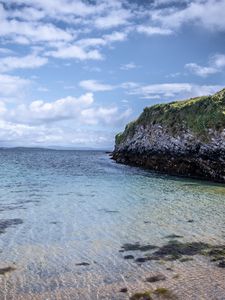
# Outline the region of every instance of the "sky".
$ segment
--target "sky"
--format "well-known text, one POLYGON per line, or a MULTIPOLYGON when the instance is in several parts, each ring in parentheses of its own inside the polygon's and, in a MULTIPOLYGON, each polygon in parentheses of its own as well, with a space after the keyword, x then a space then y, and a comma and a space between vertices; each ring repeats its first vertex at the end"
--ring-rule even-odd
POLYGON ((0 0, 0 146, 59 147, 113 149, 115 134, 123 130, 128 122, 138 117, 144 107, 191 97, 211 94, 225 87, 225 0, 71 0, 0 0))

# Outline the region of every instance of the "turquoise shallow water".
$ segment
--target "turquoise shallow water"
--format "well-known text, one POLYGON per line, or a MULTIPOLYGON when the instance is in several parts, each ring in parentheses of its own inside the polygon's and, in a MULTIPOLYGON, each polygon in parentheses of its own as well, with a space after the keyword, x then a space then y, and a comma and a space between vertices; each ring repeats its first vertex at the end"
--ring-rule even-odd
MULTIPOLYGON (((137 265, 131 261, 125 261, 119 251, 124 243, 149 243, 160 246, 165 243, 165 236, 175 234, 184 236, 183 241, 201 241, 213 244, 225 244, 225 187, 221 185, 160 175, 141 169, 117 164, 102 151, 67 151, 14 149, 14 150, 0 150, 0 267, 15 266, 15 271, 0 277, 0 299, 101 299, 102 291, 109 287, 104 299, 119 299, 124 296, 114 294, 115 287, 123 284, 130 273, 130 283, 138 284, 141 275, 150 269, 148 263, 137 270, 137 265), (83 262, 88 262, 90 266, 77 266, 83 262)), ((152 262, 151 271, 161 271, 162 266, 152 262)), ((220 296, 214 299, 225 299, 219 290, 220 296)))

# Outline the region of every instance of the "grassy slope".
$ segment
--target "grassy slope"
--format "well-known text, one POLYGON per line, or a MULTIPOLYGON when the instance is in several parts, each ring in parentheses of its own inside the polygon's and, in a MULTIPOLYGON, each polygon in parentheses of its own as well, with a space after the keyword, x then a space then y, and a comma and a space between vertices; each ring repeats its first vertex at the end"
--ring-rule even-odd
POLYGON ((157 124, 161 125, 169 131, 173 136, 184 130, 189 130, 199 138, 204 141, 207 141, 208 134, 208 130, 212 129, 219 132, 225 128, 225 88, 223 90, 211 96, 204 96, 182 101, 178 101, 165 104, 158 104, 150 107, 146 107, 138 119, 128 124, 123 133, 116 134, 116 144, 118 144, 125 140, 127 136, 133 136, 136 125, 152 125, 157 124))

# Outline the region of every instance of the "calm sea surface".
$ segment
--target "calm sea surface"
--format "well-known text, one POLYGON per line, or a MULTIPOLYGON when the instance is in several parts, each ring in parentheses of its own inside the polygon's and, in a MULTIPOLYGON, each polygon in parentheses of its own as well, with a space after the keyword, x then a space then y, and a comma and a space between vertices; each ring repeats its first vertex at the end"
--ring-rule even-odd
MULTIPOLYGON (((162 264, 153 261, 139 266, 132 260, 124 260, 124 253, 119 252, 123 244, 139 242, 143 244, 148 243, 159 246, 164 244, 166 236, 174 234, 183 236, 182 241, 200 241, 212 244, 225 244, 225 186, 159 175, 137 168, 116 164, 102 151, 67 151, 14 149, 16 150, 0 150, 0 268, 11 266, 14 270, 0 276, 0 299, 128 299, 128 295, 117 292, 124 286, 142 288, 144 275, 148 272, 163 272, 169 279, 171 272, 162 264), (84 263, 90 265, 78 265, 84 263)), ((199 264, 199 270, 192 274, 196 287, 201 277, 197 272, 204 268, 203 277, 205 273, 216 272, 214 278, 225 278, 225 269, 219 269, 209 262, 201 261, 206 258, 200 258, 192 262, 173 265, 182 274, 199 264)), ((219 280, 213 291, 208 291, 209 283, 205 280, 205 288, 202 284, 202 294, 211 292, 214 297, 209 299, 225 299, 222 283, 219 280)), ((207 299, 201 296, 194 298, 190 291, 194 284, 189 284, 188 278, 184 278, 183 299, 207 299)), ((175 282, 170 285, 179 291, 175 282)))

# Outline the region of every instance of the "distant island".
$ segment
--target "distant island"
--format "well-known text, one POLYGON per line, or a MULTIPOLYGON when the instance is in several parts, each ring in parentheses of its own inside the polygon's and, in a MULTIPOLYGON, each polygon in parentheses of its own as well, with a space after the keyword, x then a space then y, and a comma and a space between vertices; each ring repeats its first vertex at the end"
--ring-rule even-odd
POLYGON ((225 88, 219 92, 211 96, 198 97, 183 101, 178 101, 165 104, 158 104, 150 107, 146 107, 138 119, 128 124, 125 128, 124 132, 116 135, 115 142, 115 148, 112 157, 119 163, 140 166, 165 173, 209 180, 225 183, 225 88))

